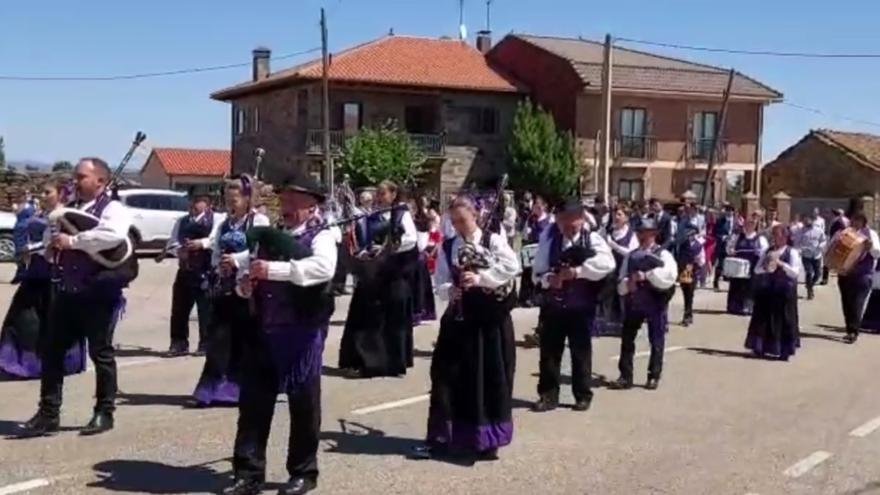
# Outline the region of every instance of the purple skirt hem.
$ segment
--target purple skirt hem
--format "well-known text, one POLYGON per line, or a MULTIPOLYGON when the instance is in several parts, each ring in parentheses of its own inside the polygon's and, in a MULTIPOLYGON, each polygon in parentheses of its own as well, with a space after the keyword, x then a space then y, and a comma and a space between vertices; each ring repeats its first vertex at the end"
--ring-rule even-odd
POLYGON ((199 404, 204 406, 215 405, 234 405, 238 403, 240 391, 238 384, 229 380, 226 376, 218 380, 204 380, 199 383, 193 393, 193 396, 199 404))
MULTIPOLYGON (((33 379, 40 378, 42 371, 42 362, 35 352, 18 350, 11 342, 0 343, 0 372, 4 373, 13 377, 23 379, 33 379)), ((64 360, 64 375, 78 374, 86 370, 86 352, 83 344, 77 344, 66 353, 64 360)))
POLYGON ((450 449, 474 452, 481 452, 506 446, 512 442, 513 432, 513 425, 512 421, 476 425, 463 423, 458 421, 432 421, 427 436, 428 443, 446 444, 450 449))

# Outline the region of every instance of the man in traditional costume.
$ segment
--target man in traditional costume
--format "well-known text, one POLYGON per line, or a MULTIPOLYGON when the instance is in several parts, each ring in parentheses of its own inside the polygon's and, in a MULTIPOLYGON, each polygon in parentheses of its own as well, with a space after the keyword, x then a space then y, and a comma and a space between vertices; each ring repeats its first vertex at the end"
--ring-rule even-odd
POLYGON ((869 227, 864 213, 859 212, 852 215, 850 227, 866 239, 863 254, 853 267, 844 273, 838 273, 838 282, 846 329, 845 341, 852 344, 857 341, 862 323, 862 319, 868 298, 872 289, 873 276, 877 259, 880 255, 880 243, 877 232, 869 227))
POLYGON ((678 267, 672 254, 656 243, 659 225, 654 218, 644 217, 638 227, 639 248, 631 252, 624 260, 618 290, 624 298, 625 311, 619 365, 620 376, 615 384, 615 388, 628 389, 633 386, 633 362, 635 351, 635 339, 641 326, 647 321, 650 352, 648 371, 647 388, 652 390, 658 387, 662 372, 665 347, 665 336, 668 329, 668 304, 674 291, 674 285, 678 276, 678 267))
POLYGON ((546 289, 543 299, 544 322, 540 343, 540 376, 538 386, 539 400, 532 406, 535 412, 553 411, 558 405, 560 385, 560 364, 567 339, 570 351, 572 375, 572 389, 575 400, 574 411, 587 411, 591 403, 592 346, 591 339, 597 307, 597 297, 602 287, 602 280, 614 271, 616 265, 610 248, 598 233, 591 233, 579 200, 568 200, 556 213, 556 223, 546 230, 542 236, 533 266, 534 281, 546 289))
POLYGON ((682 325, 686 327, 693 323, 693 307, 694 295, 698 280, 698 275, 706 264, 706 257, 703 243, 697 227, 687 222, 682 228, 682 240, 676 247, 676 261, 679 268, 678 282, 683 296, 684 308, 682 325))

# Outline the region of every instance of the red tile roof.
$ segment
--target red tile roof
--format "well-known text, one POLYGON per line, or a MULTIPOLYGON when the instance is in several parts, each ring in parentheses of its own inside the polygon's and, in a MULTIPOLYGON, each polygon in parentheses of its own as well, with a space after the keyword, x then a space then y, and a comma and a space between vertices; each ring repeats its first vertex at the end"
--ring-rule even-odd
POLYGON ((871 134, 864 133, 846 132, 826 129, 812 131, 812 134, 826 142, 852 154, 862 161, 876 169, 880 169, 880 136, 871 134))
POLYGON ((152 153, 158 159, 160 164, 168 175, 177 176, 183 175, 206 176, 222 176, 231 172, 231 153, 226 150, 215 150, 172 148, 153 148, 152 153))
MULTIPOLYGON (((465 41, 399 36, 387 36, 332 55, 329 74, 331 81, 379 85, 496 92, 518 92, 519 88, 514 81, 491 67, 482 53, 465 41)), ((226 100, 246 94, 301 81, 319 80, 322 76, 322 65, 320 59, 275 73, 260 81, 245 83, 213 93, 212 98, 219 100, 226 100)))

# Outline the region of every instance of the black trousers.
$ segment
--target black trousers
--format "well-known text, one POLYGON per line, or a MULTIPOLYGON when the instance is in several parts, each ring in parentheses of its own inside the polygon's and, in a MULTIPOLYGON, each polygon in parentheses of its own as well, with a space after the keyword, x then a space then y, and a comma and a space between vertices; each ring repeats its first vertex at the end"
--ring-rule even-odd
POLYGON ((55 296, 51 306, 45 353, 43 357, 43 370, 41 378, 41 389, 40 412, 49 417, 58 417, 62 403, 64 371, 64 358, 67 351, 75 342, 83 337, 87 338, 89 355, 95 367, 96 383, 96 399, 95 412, 112 413, 115 409, 115 400, 117 392, 117 372, 114 347, 112 343, 115 324, 117 299, 81 294, 60 293, 55 296))
POLYGON ((820 270, 821 264, 821 260, 818 258, 814 258, 802 257, 802 261, 805 271, 805 284, 809 295, 812 294, 814 286, 818 283, 821 276, 820 270))
POLYGON ((568 340, 571 359, 572 379, 572 391, 576 400, 591 400, 593 395, 591 390, 592 354, 591 332, 595 313, 595 304, 588 309, 578 310, 546 307, 541 309, 544 317, 540 341, 540 374, 537 393, 543 398, 558 401, 560 386, 560 368, 566 340, 568 340))
POLYGON ((858 335, 860 330, 863 314, 867 299, 872 289, 872 283, 871 276, 857 276, 838 276, 838 282, 847 334, 854 335, 858 335))
POLYGON ((695 284, 693 283, 689 284, 681 283, 680 288, 683 295, 684 305, 684 319, 691 320, 693 319, 693 305, 695 289, 695 284))
POLYGON ((332 286, 335 291, 341 291, 345 290, 346 283, 349 272, 348 266, 348 261, 349 253, 343 244, 340 242, 337 246, 337 255, 338 255, 335 274, 332 280, 332 286))
POLYGON ((170 338, 172 343, 182 342, 189 346, 189 316, 194 304, 197 309, 199 329, 199 342, 203 344, 207 343, 207 338, 211 312, 211 300, 207 291, 200 284, 198 274, 184 270, 178 270, 172 289, 172 301, 170 323, 170 338))
POLYGON ((726 241, 719 243, 716 247, 716 257, 714 271, 713 286, 715 289, 719 288, 721 277, 722 279, 724 261, 727 255, 725 247, 726 245, 726 241))
MULTIPOLYGON (((234 449, 233 468, 236 478, 265 481, 266 459, 266 449, 279 388, 279 380, 268 350, 248 344, 245 349, 239 405, 239 415, 234 449)), ((321 398, 320 375, 313 381, 288 394, 290 425, 286 468, 291 477, 302 477, 317 480, 319 473, 317 459, 321 421, 321 398)))
POLYGON ((648 369, 648 378, 661 378, 665 348, 665 336, 668 324, 667 317, 667 310, 665 307, 662 311, 646 312, 627 310, 624 318, 621 342, 621 352, 618 365, 622 379, 633 381, 633 363, 635 351, 635 340, 639 330, 643 324, 647 322, 650 347, 650 355, 648 369))
POLYGON ((830 270, 828 266, 827 265, 823 265, 822 272, 822 277, 821 284, 825 286, 828 282, 830 275, 830 270))

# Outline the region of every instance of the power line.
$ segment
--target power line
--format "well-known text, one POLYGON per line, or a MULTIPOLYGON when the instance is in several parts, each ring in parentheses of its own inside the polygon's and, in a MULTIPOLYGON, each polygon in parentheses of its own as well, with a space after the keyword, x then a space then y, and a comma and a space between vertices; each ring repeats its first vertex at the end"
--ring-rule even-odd
POLYGON ((856 123, 880 128, 880 122, 875 122, 832 113, 825 112, 819 109, 783 101, 782 104, 793 108, 836 119, 849 121, 856 123))
MULTIPOLYGON (((0 75, 0 81, 30 81, 53 82, 92 81, 108 81, 129 80, 162 77, 207 72, 250 66, 252 62, 210 66, 181 69, 157 72, 130 74, 105 76, 30 76, 0 75)), ((309 49, 272 58, 272 60, 283 60, 316 52, 322 49, 319 47, 309 49)))
POLYGON ((638 39, 626 38, 614 38, 615 41, 676 49, 707 52, 764 56, 799 58, 844 59, 880 59, 880 53, 823 53, 801 52, 789 52, 766 50, 752 50, 699 46, 662 42, 638 39))

